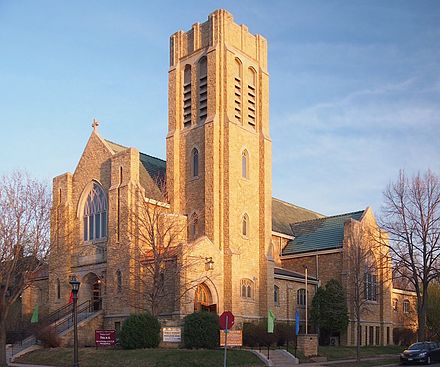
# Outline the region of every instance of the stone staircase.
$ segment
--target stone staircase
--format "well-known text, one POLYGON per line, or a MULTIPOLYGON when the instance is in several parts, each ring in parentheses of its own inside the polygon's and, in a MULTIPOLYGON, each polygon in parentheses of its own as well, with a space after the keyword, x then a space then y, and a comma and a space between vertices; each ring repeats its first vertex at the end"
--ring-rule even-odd
POLYGON ((260 353, 269 361, 269 366, 278 367, 287 367, 296 366, 300 361, 287 351, 283 349, 278 349, 270 350, 269 355, 267 349, 262 349, 260 353))

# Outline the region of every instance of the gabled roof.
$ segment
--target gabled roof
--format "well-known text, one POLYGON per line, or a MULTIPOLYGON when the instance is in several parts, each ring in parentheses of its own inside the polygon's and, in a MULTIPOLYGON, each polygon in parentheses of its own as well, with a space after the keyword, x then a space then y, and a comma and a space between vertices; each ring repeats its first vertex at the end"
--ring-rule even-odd
MULTIPOLYGON (((152 199, 163 200, 163 196, 159 190, 163 190, 166 178, 166 161, 141 152, 139 153, 140 167, 140 181, 142 186, 146 189, 147 193, 152 199)), ((105 139, 105 141, 113 152, 115 154, 127 149, 129 148, 105 139)))
POLYGON ((304 208, 286 202, 272 197, 272 231, 292 236, 291 224, 308 220, 325 217, 320 214, 304 208))
POLYGON ((295 238, 289 241, 283 250, 281 255, 289 255, 307 252, 341 248, 343 244, 344 234, 344 223, 351 219, 360 220, 365 211, 360 211, 306 221, 301 222, 291 225, 291 230, 295 238))

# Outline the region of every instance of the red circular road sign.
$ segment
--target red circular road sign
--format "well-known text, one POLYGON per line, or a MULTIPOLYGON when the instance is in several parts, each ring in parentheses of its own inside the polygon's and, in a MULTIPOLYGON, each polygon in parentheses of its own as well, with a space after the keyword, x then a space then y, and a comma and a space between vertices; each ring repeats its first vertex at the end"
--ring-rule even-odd
POLYGON ((231 311, 226 311, 222 313, 219 319, 220 327, 222 330, 229 329, 227 330, 231 329, 234 324, 235 317, 234 316, 231 311))

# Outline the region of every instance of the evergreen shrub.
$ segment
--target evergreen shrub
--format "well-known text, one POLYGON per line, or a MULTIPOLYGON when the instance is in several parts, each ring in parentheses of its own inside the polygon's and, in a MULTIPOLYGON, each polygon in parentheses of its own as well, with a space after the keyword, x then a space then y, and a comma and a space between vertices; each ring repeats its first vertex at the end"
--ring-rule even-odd
POLYGON ((219 347, 219 318, 217 314, 210 312, 202 311, 200 312, 195 312, 189 315, 184 318, 183 336, 184 346, 190 349, 197 348, 195 349, 202 348, 213 349, 219 347))
POLYGON ((160 344, 160 323, 157 318, 148 313, 143 313, 141 314, 131 314, 124 322, 122 328, 119 334, 119 339, 121 346, 125 349, 155 348, 160 344))

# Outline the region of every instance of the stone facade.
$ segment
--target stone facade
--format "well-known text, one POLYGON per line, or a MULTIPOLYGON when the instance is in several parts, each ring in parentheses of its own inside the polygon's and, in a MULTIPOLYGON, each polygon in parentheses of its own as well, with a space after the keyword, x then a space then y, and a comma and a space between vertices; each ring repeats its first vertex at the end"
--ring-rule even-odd
MULTIPOLYGON (((201 24, 196 22, 188 32, 179 31, 171 36, 168 93, 168 134, 166 140, 166 162, 139 152, 136 148, 122 146, 104 139, 98 132, 96 123, 75 171, 54 178, 51 220, 51 255, 49 261, 48 295, 50 311, 55 310, 68 302, 70 293, 69 279, 74 273, 81 282, 79 303, 90 300, 101 315, 90 325, 119 329, 124 319, 130 314, 149 307, 145 294, 150 285, 144 269, 152 258, 151 238, 145 240, 145 231, 148 226, 148 213, 155 212, 161 223, 151 231, 158 239, 160 231, 168 233, 161 237, 164 242, 171 231, 162 231, 171 223, 177 232, 169 264, 158 270, 167 289, 157 313, 169 323, 178 324, 183 316, 201 308, 220 313, 228 309, 236 315, 236 324, 266 318, 268 310, 273 310, 279 321, 293 322, 295 309, 299 308, 302 324, 306 318, 305 306, 299 300, 301 289, 305 289, 304 266, 308 268, 307 300, 309 305, 318 286, 333 278, 344 282, 344 248, 283 256, 282 251, 294 237, 273 227, 272 169, 271 142, 269 131, 269 78, 267 68, 267 42, 262 36, 251 34, 245 25, 237 25, 228 11, 216 10, 201 24)), ((389 300, 377 306, 381 319, 365 320, 383 328, 391 324, 391 290, 389 300)), ((275 202, 297 218, 320 218, 324 216, 287 203, 275 202)), ((87 344, 90 330, 84 325, 83 343, 87 344)), ((351 343, 350 328, 344 342, 351 343)))

